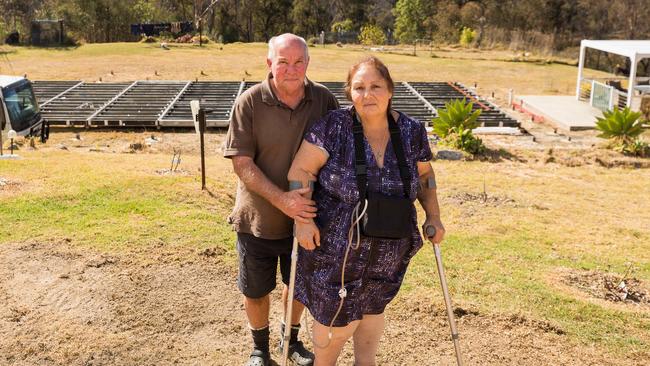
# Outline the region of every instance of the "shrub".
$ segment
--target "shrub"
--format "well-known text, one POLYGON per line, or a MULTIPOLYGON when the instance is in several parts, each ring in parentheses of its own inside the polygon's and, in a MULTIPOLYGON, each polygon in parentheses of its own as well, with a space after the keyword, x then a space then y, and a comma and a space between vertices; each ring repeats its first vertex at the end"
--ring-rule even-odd
POLYGON ((434 131, 439 137, 444 138, 451 133, 454 128, 458 129, 461 125, 465 129, 473 129, 479 126, 478 119, 481 113, 480 109, 473 111, 473 103, 460 100, 453 100, 453 101, 445 103, 445 108, 438 111, 438 118, 433 119, 434 131))
POLYGON ((643 131, 643 126, 644 122, 640 119, 642 112, 632 112, 628 106, 621 110, 616 106, 613 111, 603 111, 603 117, 598 117, 596 123, 596 129, 601 132, 598 137, 611 140, 611 147, 624 153, 630 153, 630 148, 632 144, 639 144, 638 138, 643 131))
POLYGON ((468 27, 463 27, 460 37, 460 44, 466 47, 467 47, 472 44, 472 42, 476 39, 477 35, 477 32, 468 27))
POLYGON ((475 155, 484 153, 486 149, 481 139, 475 136, 470 129, 465 128, 461 125, 452 129, 452 132, 441 142, 444 144, 469 153, 475 155))
POLYGON ((138 42, 143 43, 157 43, 158 41, 155 37, 151 36, 142 35, 140 41, 138 42))
POLYGON ((160 40, 164 41, 173 42, 175 39, 176 38, 173 33, 166 31, 161 31, 158 37, 160 40))
POLYGON ((353 30, 353 23, 351 19, 346 19, 342 21, 334 22, 331 26, 331 31, 334 32, 349 32, 353 30))
POLYGON ((481 113, 480 109, 473 111, 473 103, 460 100, 454 100, 445 104, 445 108, 438 111, 438 117, 433 120, 433 128, 435 133, 442 138, 443 144, 465 151, 471 154, 480 154, 486 150, 481 139, 474 136, 471 130, 479 126, 478 119, 481 113))
POLYGON ((313 47, 316 45, 320 44, 320 40, 319 37, 310 37, 307 41, 308 46, 313 47))
POLYGON ((623 152, 630 155, 641 157, 650 157, 650 145, 646 142, 638 138, 632 142, 633 143, 628 144, 626 148, 623 152))
POLYGON ((175 42, 178 43, 192 43, 193 41, 193 36, 190 34, 186 34, 176 38, 175 42))
POLYGON ((360 43, 366 45, 383 45, 386 41, 386 37, 383 32, 377 25, 368 24, 361 27, 360 33, 358 37, 360 43))
MULTIPOLYGON (((210 40, 208 36, 203 35, 200 39, 202 44, 206 44, 210 42, 210 40)), ((199 35, 196 35, 192 37, 192 43, 199 44, 199 35)))

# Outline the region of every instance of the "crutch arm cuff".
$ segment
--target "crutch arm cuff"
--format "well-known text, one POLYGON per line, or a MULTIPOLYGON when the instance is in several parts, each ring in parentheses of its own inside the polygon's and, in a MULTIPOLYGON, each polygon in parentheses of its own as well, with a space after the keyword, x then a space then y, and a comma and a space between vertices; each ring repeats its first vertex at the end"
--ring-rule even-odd
MULTIPOLYGON (((291 191, 301 189, 303 188, 303 183, 302 181, 290 180, 289 183, 289 190, 291 191)), ((313 192, 315 184, 315 181, 309 179, 308 184, 308 186, 313 192)))

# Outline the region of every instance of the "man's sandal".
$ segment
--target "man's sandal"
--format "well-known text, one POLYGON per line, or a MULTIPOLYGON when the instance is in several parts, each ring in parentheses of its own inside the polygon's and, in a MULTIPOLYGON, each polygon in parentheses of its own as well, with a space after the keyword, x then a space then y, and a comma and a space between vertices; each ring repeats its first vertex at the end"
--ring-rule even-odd
POLYGON ((255 349, 251 354, 249 359, 245 366, 270 366, 270 354, 266 352, 264 352, 260 350, 255 349))

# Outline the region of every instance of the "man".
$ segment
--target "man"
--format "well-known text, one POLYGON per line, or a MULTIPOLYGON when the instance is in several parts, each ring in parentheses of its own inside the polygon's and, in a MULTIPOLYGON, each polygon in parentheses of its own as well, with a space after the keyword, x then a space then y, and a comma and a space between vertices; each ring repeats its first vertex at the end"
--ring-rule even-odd
MULTIPOLYGON (((305 78, 309 61, 308 48, 304 39, 292 34, 284 34, 270 39, 267 63, 270 72, 266 80, 250 88, 237 99, 231 119, 223 156, 232 159, 233 167, 239 178, 236 203, 229 220, 237 234, 237 248, 239 256, 239 272, 238 285, 244 296, 244 304, 255 347, 246 365, 270 365, 269 338, 269 315, 270 301, 269 294, 276 286, 276 273, 279 260, 284 288, 282 297, 285 310, 290 270, 293 220, 305 221, 316 216, 314 202, 300 195, 308 192, 309 188, 288 192, 287 174, 294 156, 298 149, 304 133, 310 124, 338 106, 336 99, 324 86, 314 83, 305 78)), ((300 319, 304 306, 294 300, 292 312, 291 338, 289 346, 289 356, 297 365, 312 365, 314 355, 306 350, 298 338, 300 319)))

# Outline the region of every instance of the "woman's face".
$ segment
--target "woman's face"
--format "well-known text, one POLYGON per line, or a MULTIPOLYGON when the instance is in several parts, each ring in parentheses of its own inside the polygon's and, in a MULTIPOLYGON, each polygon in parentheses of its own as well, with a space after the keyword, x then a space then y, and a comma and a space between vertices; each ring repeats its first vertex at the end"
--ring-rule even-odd
POLYGON ((373 65, 369 64, 362 64, 352 78, 350 92, 352 102, 358 114, 362 117, 369 117, 381 115, 386 115, 389 102, 393 94, 389 91, 387 82, 373 65))

